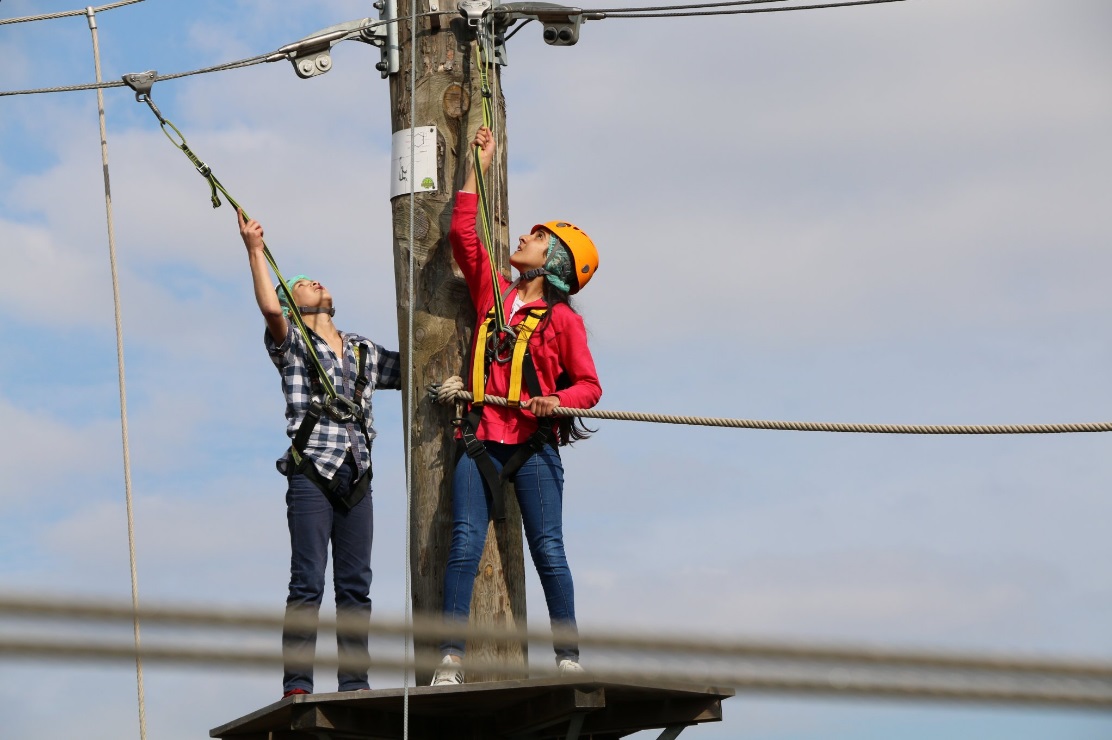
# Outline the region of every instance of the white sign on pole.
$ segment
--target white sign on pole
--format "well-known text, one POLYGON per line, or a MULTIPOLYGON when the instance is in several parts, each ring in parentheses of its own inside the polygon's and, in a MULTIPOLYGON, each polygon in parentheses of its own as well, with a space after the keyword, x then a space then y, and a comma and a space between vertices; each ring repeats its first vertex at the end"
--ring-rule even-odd
POLYGON ((392 139, 392 155, 391 198, 412 192, 432 192, 438 190, 436 152, 437 134, 435 125, 394 132, 392 139), (411 133, 413 144, 413 156, 411 162, 411 133))

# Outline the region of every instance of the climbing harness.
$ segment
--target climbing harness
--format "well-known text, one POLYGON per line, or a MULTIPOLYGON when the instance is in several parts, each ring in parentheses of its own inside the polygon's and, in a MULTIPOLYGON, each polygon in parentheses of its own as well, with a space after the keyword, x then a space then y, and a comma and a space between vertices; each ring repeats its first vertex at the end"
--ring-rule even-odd
MULTIPOLYGON (((324 367, 317 352, 310 331, 303 321, 302 314, 326 313, 330 316, 334 316, 334 308, 299 307, 271 252, 264 241, 262 253, 278 280, 278 289, 286 296, 289 315, 303 339, 314 372, 312 382, 313 394, 327 399, 322 403, 314 398, 296 435, 290 451, 298 472, 302 472, 324 490, 320 482, 324 480, 310 463, 306 466, 303 453, 313 430, 323 414, 341 424, 358 423, 370 444, 362 402, 362 393, 368 381, 365 375, 365 349, 359 344, 359 378, 353 400, 338 394, 330 374, 324 367)), ((193 152, 182 133, 172 122, 165 118, 151 97, 151 89, 158 78, 157 71, 151 70, 146 72, 123 75, 123 80, 135 93, 137 102, 146 103, 159 122, 163 132, 172 143, 183 152, 210 187, 210 198, 213 208, 221 207, 220 193, 247 220, 249 215, 217 178, 210 167, 193 152)), ((325 481, 326 487, 333 484, 329 481, 325 481)), ((369 468, 366 477, 369 484, 369 468)), ((365 482, 362 494, 367 490, 365 482)))
MULTIPOLYGON (((529 458, 547 445, 556 448, 557 438, 551 424, 539 417, 537 429, 530 437, 506 462, 499 472, 483 442, 476 435, 485 403, 485 389, 491 365, 500 361, 498 344, 487 341, 493 336, 497 326, 497 315, 493 307, 478 328, 473 354, 472 375, 473 399, 468 413, 458 420, 463 451, 472 459, 490 490, 492 498, 492 518, 497 521, 505 520, 505 503, 503 493, 503 483, 512 479, 529 458)), ((545 308, 529 309, 525 318, 515 326, 516 332, 510 355, 510 383, 506 404, 511 408, 519 408, 523 383, 531 398, 537 398, 543 395, 538 376, 528 345, 531 337, 549 309, 545 308)), ((502 296, 503 300, 516 285, 516 280, 502 296)))
POLYGON ((359 479, 351 483, 348 494, 341 496, 337 493, 339 478, 335 475, 331 481, 320 475, 310 458, 305 455, 305 450, 316 426, 324 414, 340 423, 357 423, 364 437, 369 451, 371 447, 371 440, 362 404, 362 398, 369 381, 369 369, 367 363, 367 349, 362 343, 353 342, 353 349, 358 361, 357 378, 351 399, 341 396, 335 397, 333 407, 342 406, 345 412, 337 415, 314 397, 324 395, 317 377, 312 378, 312 401, 293 439, 290 449, 290 456, 294 464, 294 471, 303 474, 319 488, 333 503, 348 512, 364 498, 373 477, 373 470, 370 464, 359 479))

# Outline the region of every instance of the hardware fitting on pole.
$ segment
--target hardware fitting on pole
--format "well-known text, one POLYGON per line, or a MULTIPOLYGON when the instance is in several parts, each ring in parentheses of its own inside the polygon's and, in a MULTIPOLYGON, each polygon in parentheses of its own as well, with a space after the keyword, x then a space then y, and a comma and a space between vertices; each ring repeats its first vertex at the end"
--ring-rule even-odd
POLYGON ((584 9, 545 2, 511 2, 500 5, 494 12, 500 17, 496 24, 500 33, 518 20, 536 20, 543 26, 543 38, 547 44, 557 46, 572 46, 579 40, 579 30, 583 20, 601 20, 607 16, 603 13, 584 12, 584 9))
MULTIPOLYGON (((396 32, 395 23, 385 23, 368 18, 349 21, 322 29, 304 38, 280 48, 266 59, 267 63, 285 59, 290 61, 299 77, 305 79, 325 74, 332 69, 331 48, 341 41, 350 40, 359 41, 383 48, 384 60, 376 66, 384 77, 397 71, 396 32), (391 64, 389 39, 393 36, 393 64, 391 64)), ((384 15, 389 15, 395 5, 394 0, 386 0, 388 6, 384 15)))

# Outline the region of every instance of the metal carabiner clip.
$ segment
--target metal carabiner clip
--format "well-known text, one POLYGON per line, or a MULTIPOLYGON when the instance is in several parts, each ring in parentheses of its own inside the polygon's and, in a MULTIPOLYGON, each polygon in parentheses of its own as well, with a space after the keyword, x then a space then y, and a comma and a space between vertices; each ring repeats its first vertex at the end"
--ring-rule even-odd
POLYGON ((355 404, 355 402, 343 396, 336 396, 331 399, 326 407, 326 410, 330 418, 339 423, 349 423, 362 420, 363 412, 361 408, 355 404))
POLYGON ((492 358, 500 364, 506 364, 512 360, 514 347, 517 340, 517 333, 512 327, 506 326, 503 330, 494 332, 489 335, 487 341, 487 355, 492 358))

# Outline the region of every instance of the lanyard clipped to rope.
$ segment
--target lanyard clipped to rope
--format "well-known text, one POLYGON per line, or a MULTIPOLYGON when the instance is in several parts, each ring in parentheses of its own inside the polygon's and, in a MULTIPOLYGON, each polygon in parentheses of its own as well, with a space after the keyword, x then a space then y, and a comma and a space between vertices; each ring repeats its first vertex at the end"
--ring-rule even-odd
MULTIPOLYGON (((136 101, 147 104, 159 122, 163 132, 172 143, 183 152, 199 173, 209 184, 213 209, 223 205, 218 194, 223 194, 231 206, 242 213, 245 219, 249 218, 246 211, 217 179, 210 167, 191 150, 184 136, 174 124, 163 116, 151 97, 151 89, 158 76, 155 70, 124 75, 123 80, 136 94, 136 101)), ((279 287, 285 295, 290 308, 289 313, 304 341, 323 390, 328 398, 327 410, 330 416, 340 421, 356 421, 362 417, 362 409, 347 398, 338 395, 330 375, 323 366, 293 295, 272 254, 264 241, 263 254, 278 280, 279 287)))
MULTIPOLYGON (((501 363, 511 361, 517 333, 508 324, 499 285, 490 201, 481 162, 480 148, 472 147, 473 166, 476 177, 476 188, 480 206, 480 218, 483 231, 483 240, 488 256, 493 295, 493 331, 489 332, 485 350, 489 356, 501 363)), ((487 55, 487 47, 493 43, 493 19, 490 0, 462 0, 458 5, 461 14, 466 18, 468 26, 474 29, 476 35, 477 57, 484 126, 493 131, 494 116, 493 109, 493 95, 490 85, 488 66, 494 60, 487 55)))

